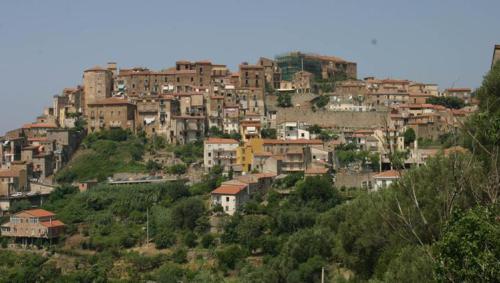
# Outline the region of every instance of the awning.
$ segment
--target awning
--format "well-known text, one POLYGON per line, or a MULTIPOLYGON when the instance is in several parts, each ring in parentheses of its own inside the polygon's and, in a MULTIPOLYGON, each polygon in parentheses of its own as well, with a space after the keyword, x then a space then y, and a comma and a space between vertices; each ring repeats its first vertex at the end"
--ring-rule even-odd
POLYGON ((154 122, 155 121, 155 117, 145 117, 144 120, 146 124, 147 125, 148 125, 154 122))

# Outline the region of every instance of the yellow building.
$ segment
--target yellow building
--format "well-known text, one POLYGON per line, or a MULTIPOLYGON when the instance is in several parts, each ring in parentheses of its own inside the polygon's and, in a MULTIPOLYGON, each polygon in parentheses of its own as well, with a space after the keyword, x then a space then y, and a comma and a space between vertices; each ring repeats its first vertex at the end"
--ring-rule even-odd
POLYGON ((253 157, 255 153, 261 153, 264 151, 263 144, 263 139, 259 138, 255 138, 249 140, 244 144, 237 148, 236 159, 237 164, 242 166, 242 172, 249 172, 252 170, 251 165, 252 167, 253 157))

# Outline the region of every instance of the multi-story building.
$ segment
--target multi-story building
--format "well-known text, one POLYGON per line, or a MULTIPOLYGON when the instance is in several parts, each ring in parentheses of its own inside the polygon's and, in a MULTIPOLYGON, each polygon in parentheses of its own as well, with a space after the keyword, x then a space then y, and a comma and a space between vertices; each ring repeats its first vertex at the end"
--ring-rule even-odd
POLYGON ((472 90, 469 88, 448 88, 443 92, 443 96, 448 97, 454 97, 458 98, 462 100, 467 104, 471 102, 471 96, 472 90))
POLYGON ((274 60, 262 57, 259 60, 257 65, 262 66, 264 69, 265 80, 268 85, 274 89, 280 89, 281 73, 279 69, 279 68, 274 60))
POLYGON ((49 211, 41 209, 33 209, 22 211, 10 216, 10 221, 1 226, 1 233, 3 237, 26 238, 31 238, 52 239, 60 237, 64 232, 65 224, 59 220, 56 219, 55 214, 49 211))
POLYGON ((96 101, 111 97, 112 93, 113 83, 113 75, 112 71, 96 66, 96 67, 85 70, 83 76, 83 97, 82 101, 83 111, 87 116, 88 105, 96 102, 96 101))
POLYGON ((294 74, 300 71, 306 71, 312 73, 315 79, 321 79, 325 80, 339 78, 343 78, 356 79, 357 75, 357 64, 353 62, 349 62, 339 57, 318 55, 300 52, 292 52, 276 56, 276 62, 281 71, 282 79, 288 81, 292 81, 294 74))
POLYGON ((232 166, 236 164, 236 155, 237 149, 239 144, 237 140, 232 139, 214 138, 209 138, 204 141, 204 167, 207 172, 213 167, 217 165, 222 167, 225 172, 229 172, 232 166))
POLYGON ((309 140, 310 138, 310 134, 308 130, 307 131, 308 125, 302 122, 282 122, 284 123, 280 123, 277 127, 277 138, 283 140, 292 140, 305 139, 309 140))
POLYGON ((90 133, 105 129, 118 128, 129 129, 134 133, 136 129, 136 106, 127 100, 125 99, 113 97, 104 99, 88 104, 88 121, 87 125, 89 134, 90 133))
POLYGON ((305 71, 298 71, 300 72, 296 72, 293 76, 292 85, 294 89, 295 89, 297 93, 310 93, 312 88, 313 78, 313 74, 309 72, 305 71))
POLYGON ((7 169, 0 169, 0 197, 7 197, 12 195, 16 193, 23 192, 27 191, 29 187, 28 184, 28 173, 26 170, 19 167, 14 166, 7 169))

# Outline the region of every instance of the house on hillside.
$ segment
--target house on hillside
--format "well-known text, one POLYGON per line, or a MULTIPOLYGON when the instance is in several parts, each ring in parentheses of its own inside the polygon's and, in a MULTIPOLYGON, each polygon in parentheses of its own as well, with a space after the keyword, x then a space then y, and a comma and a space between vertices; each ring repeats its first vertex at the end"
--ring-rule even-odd
POLYGON ((223 210, 226 214, 232 215, 248 200, 250 196, 249 189, 249 185, 244 183, 233 183, 231 184, 223 184, 211 192, 212 207, 218 206, 218 205, 222 206, 223 210))
POLYGON ((379 189, 388 187, 393 183, 397 181, 401 176, 400 172, 396 170, 387 170, 389 171, 384 171, 377 174, 372 177, 374 181, 374 191, 378 190, 379 189))
POLYGON ((25 210, 17 213, 10 216, 10 221, 1 226, 1 235, 5 237, 11 237, 23 239, 30 239, 34 238, 39 239, 52 239, 60 237, 64 232, 65 224, 59 220, 57 220, 54 213, 43 209, 32 209, 30 210, 25 210))

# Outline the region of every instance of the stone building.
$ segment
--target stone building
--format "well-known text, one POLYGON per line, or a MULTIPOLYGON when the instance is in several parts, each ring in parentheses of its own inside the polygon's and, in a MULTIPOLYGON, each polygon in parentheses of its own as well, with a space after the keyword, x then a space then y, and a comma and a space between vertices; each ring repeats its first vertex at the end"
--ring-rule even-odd
POLYGON ((491 67, 492 69, 493 67, 496 63, 500 61, 500 45, 495 45, 494 48, 491 67))
POLYGON ((282 79, 288 81, 292 81, 294 74, 300 71, 307 71, 313 74, 315 79, 321 79, 326 80, 339 78, 356 79, 357 77, 357 64, 353 62, 350 62, 338 57, 314 54, 297 51, 298 52, 291 52, 276 56, 276 62, 281 71, 282 79))
POLYGON ((136 106, 125 99, 117 98, 107 98, 88 104, 88 123, 87 125, 89 134, 103 129, 118 128, 129 129, 134 133, 136 129, 136 106))
POLYGON ((113 81, 113 73, 109 70, 97 66, 90 69, 85 70, 83 76, 83 83, 84 93, 82 101, 83 111, 85 115, 88 115, 87 111, 88 105, 100 100, 111 97, 112 93, 113 81))

